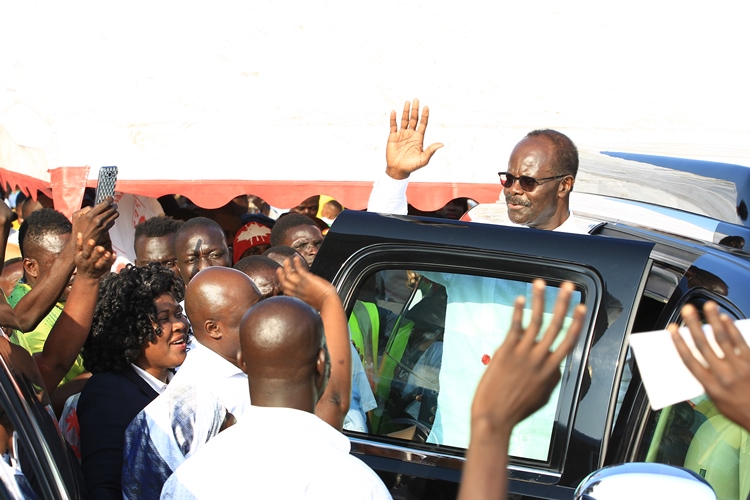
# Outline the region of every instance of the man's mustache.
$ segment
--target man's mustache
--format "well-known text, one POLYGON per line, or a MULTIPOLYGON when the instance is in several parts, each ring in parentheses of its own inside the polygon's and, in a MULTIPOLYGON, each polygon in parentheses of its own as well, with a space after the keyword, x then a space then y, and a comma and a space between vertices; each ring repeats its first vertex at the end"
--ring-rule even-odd
POLYGON ((530 207, 532 203, 528 200, 524 199, 520 197, 516 197, 508 196, 510 197, 506 197, 506 203, 509 204, 520 205, 526 207, 530 207))

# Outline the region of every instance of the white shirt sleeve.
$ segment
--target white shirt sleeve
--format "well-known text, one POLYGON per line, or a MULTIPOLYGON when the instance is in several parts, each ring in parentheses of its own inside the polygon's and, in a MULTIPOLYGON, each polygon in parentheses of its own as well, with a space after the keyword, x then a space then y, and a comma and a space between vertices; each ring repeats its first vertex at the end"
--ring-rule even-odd
POLYGON ((403 180, 397 180, 390 177, 384 171, 374 183, 370 196, 367 209, 369 212, 386 213, 402 215, 406 215, 408 210, 406 196, 406 190, 409 182, 408 178, 403 180))

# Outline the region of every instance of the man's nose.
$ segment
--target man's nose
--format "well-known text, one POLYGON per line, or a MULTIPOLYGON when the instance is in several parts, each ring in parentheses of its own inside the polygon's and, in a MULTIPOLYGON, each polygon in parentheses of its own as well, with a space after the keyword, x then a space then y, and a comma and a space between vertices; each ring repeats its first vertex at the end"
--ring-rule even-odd
POLYGON ((514 177, 514 181, 512 185, 508 188, 512 193, 517 194, 523 194, 524 191, 521 187, 520 179, 514 177))
POLYGON ((201 257, 198 262, 197 269, 198 272, 209 267, 211 267, 211 265, 208 258, 206 257, 201 257))

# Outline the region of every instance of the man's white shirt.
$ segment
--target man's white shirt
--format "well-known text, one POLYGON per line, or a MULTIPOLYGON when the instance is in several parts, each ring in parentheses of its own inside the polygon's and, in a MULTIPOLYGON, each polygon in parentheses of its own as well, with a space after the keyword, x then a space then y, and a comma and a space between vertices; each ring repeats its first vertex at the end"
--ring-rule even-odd
POLYGON ((313 414, 291 408, 271 408, 251 406, 245 414, 243 421, 221 433, 180 466, 164 485, 161 499, 267 498, 344 499, 390 499, 391 497, 381 479, 363 462, 350 455, 350 443, 347 437, 313 414))

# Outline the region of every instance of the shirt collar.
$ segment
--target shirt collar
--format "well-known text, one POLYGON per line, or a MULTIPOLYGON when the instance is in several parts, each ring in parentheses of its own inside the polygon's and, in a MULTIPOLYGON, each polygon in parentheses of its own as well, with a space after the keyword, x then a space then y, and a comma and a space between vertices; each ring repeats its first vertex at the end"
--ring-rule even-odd
POLYGON ((221 376, 229 377, 240 374, 244 375, 241 369, 208 347, 202 344, 193 336, 188 347, 189 359, 191 355, 194 361, 201 357, 203 358, 202 363, 211 367, 215 374, 221 376), (208 357, 210 361, 206 359, 208 357))
POLYGON ((159 394, 161 394, 166 390, 168 382, 170 381, 173 375, 172 371, 168 372, 168 376, 167 383, 164 383, 146 371, 136 365, 131 363, 131 366, 140 377, 151 387, 159 394))

